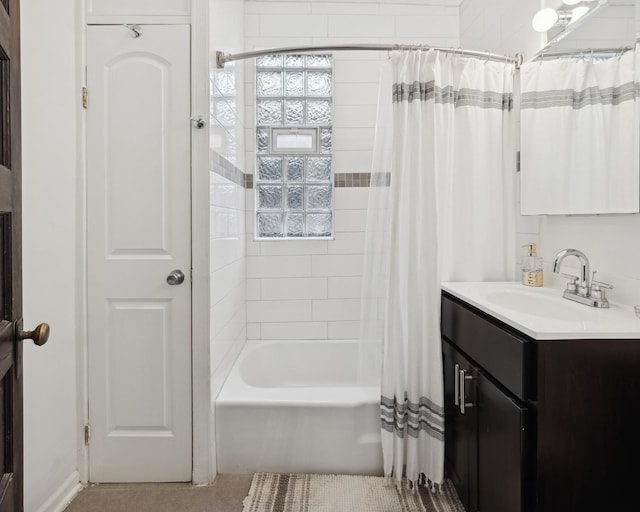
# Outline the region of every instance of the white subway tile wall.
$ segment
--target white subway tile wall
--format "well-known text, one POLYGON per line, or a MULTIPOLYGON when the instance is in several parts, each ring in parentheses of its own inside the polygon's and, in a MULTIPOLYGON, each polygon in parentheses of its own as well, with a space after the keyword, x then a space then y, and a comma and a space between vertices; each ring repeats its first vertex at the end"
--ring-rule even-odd
MULTIPOLYGON (((369 188, 356 186, 334 188, 334 240, 310 241, 297 240, 259 241, 253 240, 253 190, 246 192, 247 308, 247 335, 249 339, 345 339, 358 338, 365 223, 369 188)), ((382 2, 360 1, 326 2, 275 2, 245 1, 246 51, 284 46, 361 43, 408 43, 459 47, 458 0, 442 0, 439 6, 427 6, 395 0, 382 2)), ((333 153, 334 173, 368 173, 371 169, 380 65, 387 60, 387 52, 353 52, 334 52, 334 116, 333 153)), ((253 172, 254 146, 254 63, 249 59, 245 64, 245 100, 246 172, 253 172)))
POLYGON ((521 0, 516 3, 511 0, 493 0, 489 3, 485 0, 464 0, 460 6, 460 42, 462 47, 479 50, 513 55, 517 53, 522 53, 528 58, 541 48, 545 40, 545 36, 533 30, 531 26, 531 21, 534 15, 540 8, 541 4, 540 0, 521 0))
MULTIPOLYGON (((246 274, 245 190, 243 186, 245 146, 244 105, 244 65, 231 64, 219 71, 211 67, 210 84, 210 203, 210 324, 212 400, 216 397, 247 337, 246 310, 246 299, 247 295, 246 274)), ((244 3, 231 0, 213 0, 211 7, 210 36, 210 48, 212 59, 216 50, 232 52, 242 51, 244 44, 244 3)))

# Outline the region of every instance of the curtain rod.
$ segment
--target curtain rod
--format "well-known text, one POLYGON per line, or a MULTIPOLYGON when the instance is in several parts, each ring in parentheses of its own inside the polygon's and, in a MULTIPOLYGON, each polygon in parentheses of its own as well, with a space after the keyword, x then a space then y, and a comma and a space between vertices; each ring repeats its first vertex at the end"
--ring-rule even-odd
POLYGON ((373 44, 352 44, 350 45, 308 46, 276 48, 233 54, 227 54, 220 51, 216 51, 216 65, 218 69, 222 69, 227 62, 276 54, 284 54, 314 52, 335 51, 354 51, 352 50, 379 51, 410 50, 416 49, 429 50, 435 50, 447 53, 459 54, 484 58, 491 60, 515 63, 518 68, 523 61, 523 57, 520 53, 514 56, 510 56, 486 52, 451 48, 433 47, 422 45, 403 45, 397 44, 393 45, 373 44))
POLYGON ((571 49, 548 51, 541 51, 535 54, 529 61, 529 62, 541 59, 565 56, 580 55, 585 57, 611 55, 621 54, 635 49, 635 46, 624 46, 622 47, 600 48, 578 49, 571 49))

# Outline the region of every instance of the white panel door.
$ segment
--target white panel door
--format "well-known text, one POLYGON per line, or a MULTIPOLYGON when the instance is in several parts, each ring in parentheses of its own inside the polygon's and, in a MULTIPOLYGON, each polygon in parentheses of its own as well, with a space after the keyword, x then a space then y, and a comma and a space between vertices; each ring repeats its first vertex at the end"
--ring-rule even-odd
POLYGON ((143 26, 139 38, 123 26, 88 26, 87 31, 87 200, 88 224, 88 370, 90 431, 89 458, 90 482, 190 481, 192 472, 191 414, 190 155, 190 29, 188 25, 143 26), (184 283, 170 285, 167 279, 172 270, 184 272, 184 283))

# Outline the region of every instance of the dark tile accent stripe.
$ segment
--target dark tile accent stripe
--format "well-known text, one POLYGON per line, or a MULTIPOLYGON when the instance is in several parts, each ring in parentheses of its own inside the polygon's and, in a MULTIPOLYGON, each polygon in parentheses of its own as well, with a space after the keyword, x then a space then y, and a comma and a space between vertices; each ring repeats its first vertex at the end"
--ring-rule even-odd
POLYGON ((370 181, 371 173, 336 173, 334 176, 334 187, 369 187, 370 181))
POLYGON ((242 187, 246 187, 245 183, 246 179, 246 175, 232 163, 217 152, 213 151, 212 150, 211 155, 210 167, 213 172, 225 178, 242 187))
MULTIPOLYGON (((346 188, 361 187, 366 188, 372 186, 389 186, 390 182, 390 173, 375 173, 362 172, 358 173, 336 173, 334 176, 334 188, 346 188)), ((217 174, 226 178, 238 185, 246 189, 252 189, 254 186, 254 177, 252 173, 244 173, 231 162, 213 150, 211 158, 211 170, 217 174)))
POLYGON ((359 187, 382 186, 389 186, 390 182, 390 173, 336 173, 334 177, 334 185, 336 188, 343 187, 359 187))

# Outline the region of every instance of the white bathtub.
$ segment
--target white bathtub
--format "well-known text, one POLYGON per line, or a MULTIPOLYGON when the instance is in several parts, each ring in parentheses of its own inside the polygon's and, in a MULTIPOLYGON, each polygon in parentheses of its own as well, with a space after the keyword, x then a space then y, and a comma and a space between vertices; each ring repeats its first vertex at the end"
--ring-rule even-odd
POLYGON ((359 349, 357 341, 273 341, 253 340, 246 343, 231 371, 217 399, 215 408, 217 467, 219 473, 244 474, 260 471, 277 472, 342 473, 378 475, 382 473, 382 459, 380 439, 379 384, 370 380, 359 386, 357 375, 359 349))

